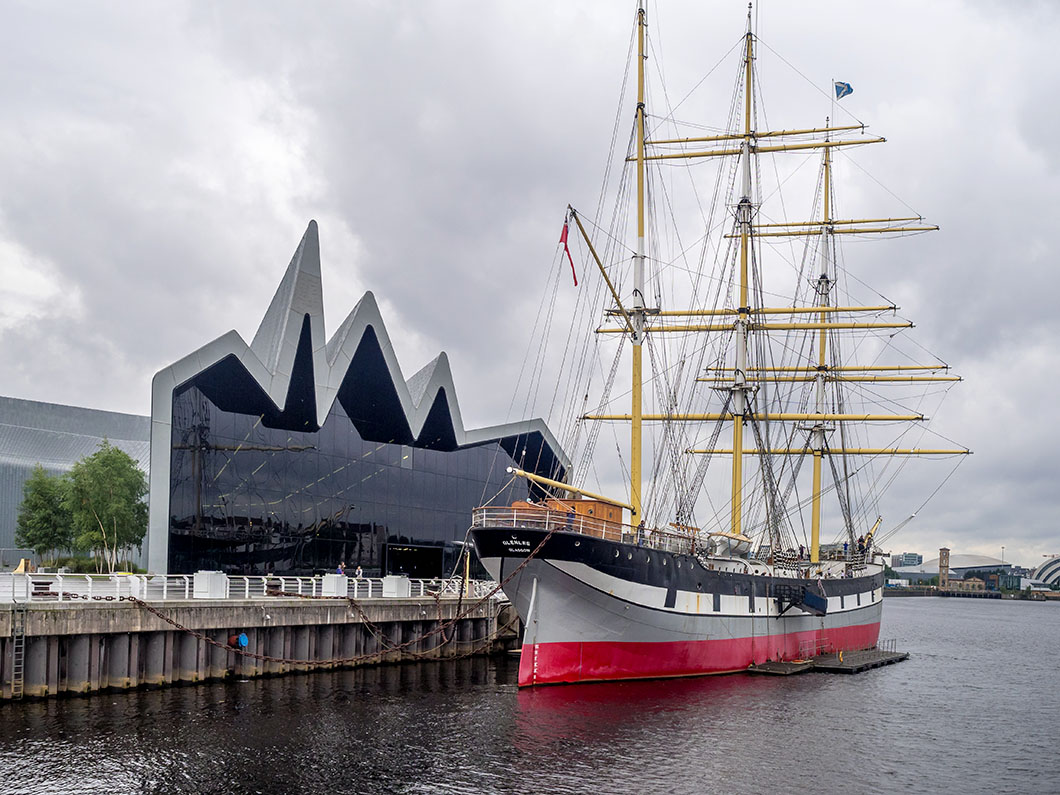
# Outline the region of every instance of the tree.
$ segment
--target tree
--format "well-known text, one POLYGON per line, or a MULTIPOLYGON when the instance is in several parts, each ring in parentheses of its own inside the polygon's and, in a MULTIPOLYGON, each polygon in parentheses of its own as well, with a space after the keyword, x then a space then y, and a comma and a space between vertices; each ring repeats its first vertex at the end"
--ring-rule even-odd
POLYGON ((68 479, 64 476, 48 474, 38 462, 30 477, 23 485, 23 499, 18 511, 16 537, 17 543, 33 550, 40 558, 42 562, 46 559, 54 560, 60 550, 70 549, 73 545, 73 531, 70 513, 66 503, 66 495, 69 485, 68 479))
POLYGON ((144 499, 148 489, 146 476, 130 456, 104 439, 96 453, 77 462, 71 471, 68 500, 78 547, 96 556, 98 569, 102 571, 104 564, 113 572, 123 552, 127 555, 133 547, 141 546, 147 529, 148 509, 144 499))

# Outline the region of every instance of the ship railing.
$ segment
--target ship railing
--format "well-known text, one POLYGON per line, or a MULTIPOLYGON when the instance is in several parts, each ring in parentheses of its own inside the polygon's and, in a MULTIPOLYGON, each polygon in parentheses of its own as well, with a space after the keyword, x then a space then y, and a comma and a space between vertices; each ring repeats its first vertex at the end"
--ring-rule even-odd
MULTIPOLYGON (((856 548, 845 550, 838 548, 822 548, 819 554, 820 560, 839 561, 844 561, 857 564, 870 563, 873 561, 874 551, 870 549, 860 550, 856 548)), ((808 557, 808 552, 804 549, 802 553, 808 557)))
POLYGON ((663 531, 653 531, 649 533, 649 543, 643 545, 661 551, 676 554, 691 554, 695 552, 693 540, 689 537, 670 533, 663 531))
POLYGON ((473 512, 472 527, 507 527, 537 530, 570 532, 607 540, 623 542, 674 554, 689 554, 695 551, 692 536, 655 529, 643 528, 570 512, 557 511, 541 508, 481 507, 473 512))
MULTIPOLYGON (((0 604, 21 603, 62 603, 75 602, 99 605, 129 597, 151 602, 196 600, 195 575, 0 573, 0 604)), ((342 598, 340 579, 327 588, 323 577, 218 575, 224 578, 224 587, 200 598, 231 600, 258 600, 278 598, 342 598)), ((493 599, 502 601, 507 598, 500 592, 494 593, 497 584, 491 580, 465 580, 461 578, 408 578, 408 596, 412 598, 450 598, 481 599, 493 594, 493 599)), ((376 599, 389 598, 384 579, 347 576, 345 596, 356 599, 376 599)), ((407 591, 397 588, 394 595, 403 596, 407 591)))

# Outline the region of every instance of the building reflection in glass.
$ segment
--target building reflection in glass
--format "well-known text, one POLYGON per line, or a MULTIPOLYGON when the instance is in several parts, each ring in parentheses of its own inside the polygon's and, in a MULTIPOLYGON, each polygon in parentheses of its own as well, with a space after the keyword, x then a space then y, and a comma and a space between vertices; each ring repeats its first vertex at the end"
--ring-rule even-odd
POLYGON ((319 431, 299 432, 266 427, 262 417, 221 410, 194 384, 174 394, 169 549, 169 571, 173 574, 215 569, 234 574, 314 574, 332 570, 343 560, 350 574, 360 565, 366 577, 399 572, 414 577, 446 576, 453 570, 474 507, 489 502, 504 504, 527 497, 526 483, 505 473, 514 460, 497 442, 450 452, 363 440, 337 400, 319 431))

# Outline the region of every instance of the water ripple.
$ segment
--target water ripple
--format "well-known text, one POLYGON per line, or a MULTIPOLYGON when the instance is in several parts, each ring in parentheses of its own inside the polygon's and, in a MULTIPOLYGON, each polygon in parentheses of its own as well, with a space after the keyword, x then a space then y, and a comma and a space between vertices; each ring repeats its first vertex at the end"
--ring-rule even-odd
POLYGON ((1060 630, 1060 605, 949 599, 887 600, 883 637, 897 637, 910 661, 853 677, 813 674, 775 679, 746 676, 517 689, 515 660, 506 657, 359 670, 0 706, 0 768, 4 793, 287 793, 335 791, 362 793, 664 793, 880 792, 885 793, 1054 791, 1060 774, 1056 653, 1060 630))

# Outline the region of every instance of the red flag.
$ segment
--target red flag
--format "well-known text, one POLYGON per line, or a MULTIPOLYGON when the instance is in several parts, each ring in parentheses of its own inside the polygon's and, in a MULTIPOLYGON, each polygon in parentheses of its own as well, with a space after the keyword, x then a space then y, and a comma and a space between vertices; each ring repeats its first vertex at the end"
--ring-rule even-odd
POLYGON ((568 224, 566 220, 563 225, 561 236, 559 241, 563 244, 565 252, 571 265, 573 278, 574 278, 574 285, 576 288, 578 284, 576 271, 570 251, 567 243, 568 237, 568 224))

